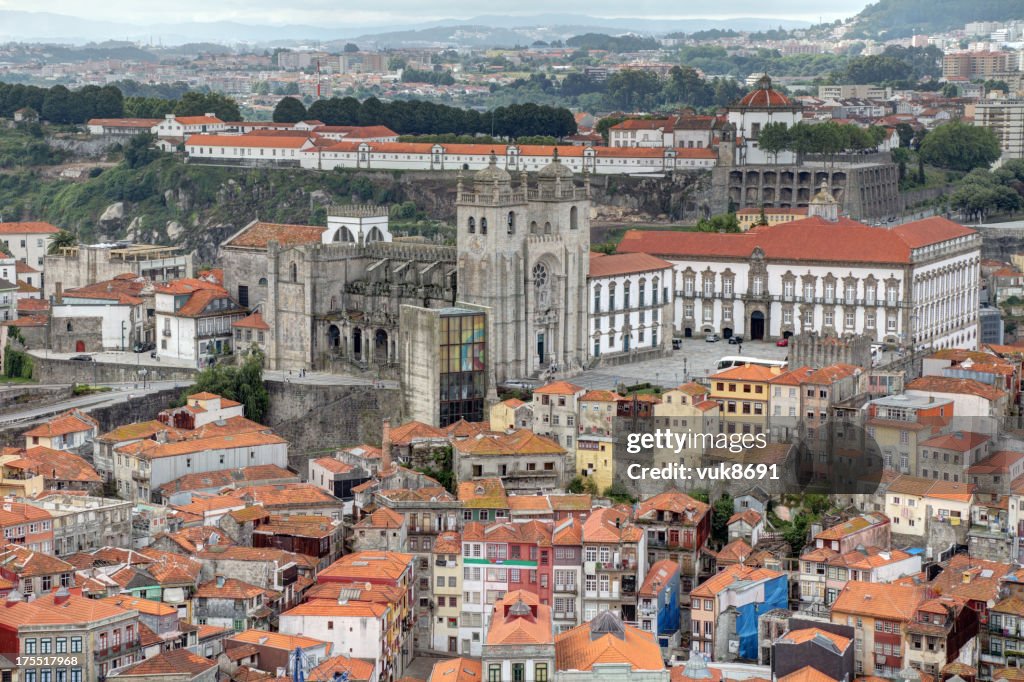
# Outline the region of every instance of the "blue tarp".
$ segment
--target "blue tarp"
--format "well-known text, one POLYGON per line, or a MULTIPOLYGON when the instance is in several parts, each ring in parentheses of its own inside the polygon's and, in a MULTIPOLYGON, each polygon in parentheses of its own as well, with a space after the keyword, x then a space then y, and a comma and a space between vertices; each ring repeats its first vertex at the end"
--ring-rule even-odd
POLYGON ((744 605, 738 608, 738 612, 736 627, 739 644, 738 656, 742 659, 757 660, 759 647, 758 636, 758 620, 760 615, 774 609, 780 608, 784 609, 788 608, 788 578, 784 575, 767 581, 764 585, 765 598, 763 602, 756 602, 744 605))

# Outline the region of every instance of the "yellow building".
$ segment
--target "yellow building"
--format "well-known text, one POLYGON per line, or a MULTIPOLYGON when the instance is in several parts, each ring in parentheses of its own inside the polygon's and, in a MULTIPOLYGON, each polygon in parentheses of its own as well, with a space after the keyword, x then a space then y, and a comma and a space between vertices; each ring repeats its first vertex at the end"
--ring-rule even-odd
POLYGON ((945 481, 902 475, 889 484, 885 494, 885 513, 891 520, 893 533, 926 537, 929 519, 954 526, 969 525, 975 486, 971 484, 945 481))
POLYGON ((462 547, 460 533, 453 531, 447 531, 439 534, 433 548, 434 559, 432 569, 432 581, 436 607, 430 617, 433 619, 431 630, 432 650, 437 651, 444 651, 454 654, 458 653, 460 602, 462 595, 462 547))
MULTIPOLYGON (((674 433, 713 434, 719 432, 719 404, 711 399, 709 389, 694 382, 689 382, 661 394, 661 402, 653 406, 654 422, 657 429, 668 429, 674 433)), ((684 462, 689 466, 699 466, 701 460, 706 453, 702 446, 696 445, 701 441, 694 441, 695 445, 676 453, 675 448, 654 449, 654 457, 655 467, 675 462, 684 462)))
POLYGON ((783 372, 781 368, 747 364, 728 369, 711 376, 709 398, 718 404, 720 418, 724 423, 726 433, 760 433, 768 431, 768 421, 769 381, 783 372))
MULTIPOLYGON (((803 219, 808 217, 808 211, 806 207, 794 207, 790 208, 763 208, 764 216, 768 225, 772 226, 781 223, 803 219)), ((762 209, 753 207, 740 209, 736 213, 737 221, 741 231, 746 231, 760 222, 762 209)))
POLYGON ((533 413, 532 405, 516 398, 511 398, 495 404, 490 408, 489 417, 491 430, 499 432, 511 431, 517 429, 532 429, 533 413))
POLYGON ((584 434, 578 437, 576 451, 576 474, 582 477, 592 479, 599 493, 611 486, 614 472, 614 443, 611 436, 588 435, 584 434))

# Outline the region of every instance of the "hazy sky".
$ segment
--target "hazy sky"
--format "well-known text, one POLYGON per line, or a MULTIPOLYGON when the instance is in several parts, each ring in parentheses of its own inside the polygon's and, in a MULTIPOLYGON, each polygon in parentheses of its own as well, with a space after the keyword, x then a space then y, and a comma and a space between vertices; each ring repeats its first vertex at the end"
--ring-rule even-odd
POLYGON ((177 0, 167 3, 144 3, 137 0, 103 0, 86 4, 79 0, 44 0, 28 4, 21 0, 0 0, 0 9, 48 12, 136 24, 148 24, 164 22, 229 20, 252 24, 318 24, 322 26, 404 24, 447 18, 467 18, 484 14, 576 13, 602 17, 694 18, 769 17, 815 21, 821 18, 829 20, 851 16, 868 4, 868 0, 724 0, 717 2, 685 0, 674 2, 663 0, 633 0, 627 3, 609 0, 518 0, 514 2, 498 2, 455 0, 383 0, 373 3, 337 0, 177 0))

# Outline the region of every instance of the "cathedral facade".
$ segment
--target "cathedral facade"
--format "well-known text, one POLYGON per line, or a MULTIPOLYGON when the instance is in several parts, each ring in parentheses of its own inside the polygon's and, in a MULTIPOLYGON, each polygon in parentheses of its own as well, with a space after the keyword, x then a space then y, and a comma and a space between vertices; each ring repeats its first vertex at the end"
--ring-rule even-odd
POLYGON ((488 308, 489 372, 494 382, 523 377, 569 374, 581 370, 586 363, 588 322, 587 292, 590 240, 590 206, 589 185, 575 186, 573 172, 556 157, 538 172, 536 188, 529 188, 525 173, 516 185, 507 171, 499 167, 493 157, 488 167, 477 173, 467 187, 460 179, 457 200, 457 278, 459 300, 488 308))
POLYGON ((309 370, 345 373, 357 370, 397 378, 403 361, 399 326, 400 307, 441 308, 462 302, 487 309, 487 364, 489 386, 508 379, 571 373, 582 368, 587 360, 587 283, 590 241, 590 186, 576 187, 572 170, 556 159, 537 173, 536 187, 528 187, 525 172, 518 183, 492 157, 490 165, 457 188, 457 247, 393 238, 388 226, 386 210, 379 207, 344 206, 333 208, 326 227, 253 222, 228 239, 220 249, 226 288, 240 303, 260 312, 270 328, 264 350, 268 369, 309 370))

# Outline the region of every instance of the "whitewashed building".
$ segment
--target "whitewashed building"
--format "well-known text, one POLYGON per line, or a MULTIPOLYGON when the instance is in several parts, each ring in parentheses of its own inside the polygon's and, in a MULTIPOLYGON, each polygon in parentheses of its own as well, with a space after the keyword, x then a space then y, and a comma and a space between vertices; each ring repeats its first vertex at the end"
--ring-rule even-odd
POLYGON ((241 306, 221 287, 208 281, 196 279, 181 279, 155 287, 155 312, 158 356, 187 361, 195 366, 204 367, 216 356, 232 350, 233 324, 245 318, 248 313, 247 308, 241 306))
POLYGON ((756 228, 739 234, 689 232, 631 231, 621 241, 619 252, 653 254, 674 263, 676 333, 682 336, 715 333, 757 340, 786 337, 803 332, 864 335, 874 341, 925 347, 954 347, 974 349, 978 344, 978 308, 981 237, 976 231, 938 216, 889 228, 871 227, 838 215, 834 201, 819 194, 812 203, 807 219, 756 228))
MULTIPOLYGON (((44 258, 54 235, 61 230, 48 222, 0 222, 0 241, 6 242, 7 246, 5 250, 16 260, 22 261, 36 268, 42 268, 44 264, 44 258)), ((10 277, 0 276, 0 279, 15 280, 12 272, 10 277)))
POLYGON ((227 130, 229 126, 213 113, 206 113, 200 116, 178 116, 174 114, 165 114, 165 119, 152 127, 151 132, 160 138, 179 138, 186 139, 192 135, 199 134, 214 133, 227 130))
POLYGON ((672 338, 673 265, 666 260, 641 253, 607 255, 591 253, 588 280, 589 286, 591 354, 593 358, 642 352, 668 348, 672 338))

